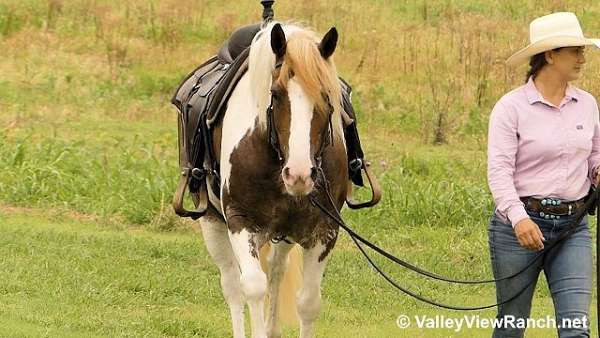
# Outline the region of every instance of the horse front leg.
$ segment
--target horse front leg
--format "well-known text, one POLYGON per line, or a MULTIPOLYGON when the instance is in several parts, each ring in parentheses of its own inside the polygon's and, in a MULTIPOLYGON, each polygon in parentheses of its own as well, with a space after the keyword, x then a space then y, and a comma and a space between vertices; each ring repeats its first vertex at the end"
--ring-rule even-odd
POLYGON ((241 274, 240 279, 243 293, 250 311, 252 338, 266 338, 266 334, 264 318, 264 299, 267 288, 267 277, 261 267, 258 254, 258 249, 260 246, 259 240, 257 235, 249 232, 246 227, 236 223, 232 228, 232 222, 228 218, 229 231, 229 235, 233 250, 238 262, 241 274), (231 232, 231 228, 243 230, 231 232))
POLYGON ((300 329, 300 338, 310 338, 314 337, 314 323, 320 314, 321 306, 321 284, 322 278, 328 258, 326 246, 319 243, 312 248, 303 250, 303 283, 298 295, 297 300, 298 313, 301 322, 300 329))
POLYGON ((240 280, 240 272, 238 267, 238 263, 234 255, 227 230, 227 225, 214 216, 205 216, 200 218, 200 226, 204 240, 209 253, 220 271, 220 279, 223 295, 230 309, 234 338, 245 338, 244 325, 244 302, 240 280))

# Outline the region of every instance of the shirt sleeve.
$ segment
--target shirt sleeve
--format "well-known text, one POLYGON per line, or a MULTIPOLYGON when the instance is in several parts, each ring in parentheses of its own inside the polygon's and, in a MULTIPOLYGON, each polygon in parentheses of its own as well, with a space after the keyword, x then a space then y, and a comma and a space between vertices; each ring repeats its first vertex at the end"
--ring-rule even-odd
POLYGON ((517 112, 500 99, 493 108, 490 116, 488 134, 488 152, 487 175, 489 187, 496 205, 496 209, 503 216, 507 217, 514 228, 519 221, 529 217, 525 209, 524 203, 520 200, 515 188, 513 177, 515 170, 516 155, 518 146, 517 129, 517 112))
POLYGON ((596 174, 600 166, 600 122, 598 105, 596 101, 594 101, 594 131, 592 139, 592 150, 590 155, 588 159, 588 166, 589 170, 588 172, 588 176, 595 187, 595 180, 596 174))

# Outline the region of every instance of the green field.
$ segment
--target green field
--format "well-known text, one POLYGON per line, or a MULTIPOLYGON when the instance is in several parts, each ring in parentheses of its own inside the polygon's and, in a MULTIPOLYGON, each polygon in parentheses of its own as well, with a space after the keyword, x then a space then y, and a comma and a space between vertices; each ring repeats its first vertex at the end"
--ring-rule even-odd
MULTIPOLYGON (((221 294, 217 272, 191 222, 178 219, 169 207, 178 174, 175 108, 169 102, 175 88, 187 73, 213 53, 234 28, 260 19, 259 0, 215 1, 17 0, 0 0, 0 258, 0 337, 226 337, 230 335, 228 311, 221 294)), ((564 1, 436 0, 316 0, 294 1, 278 0, 274 8, 279 19, 298 19, 322 33, 335 24, 341 35, 335 58, 338 70, 352 85, 363 147, 385 192, 378 207, 364 211, 343 210, 345 219, 360 233, 407 260, 444 275, 472 280, 491 277, 486 227, 494 205, 486 181, 486 144, 488 115, 495 101, 506 91, 524 82, 526 68, 507 70, 502 60, 527 44, 529 20, 560 9, 576 12, 587 36, 600 37, 600 2, 593 0, 564 1)), ((394 322, 399 315, 441 315, 460 319, 465 313, 437 309, 396 292, 370 268, 345 234, 341 235, 326 272, 323 286, 324 308, 317 325, 317 336, 402 337, 490 337, 490 330, 400 330, 394 322)), ((459 286, 425 280, 382 261, 382 265, 406 287, 441 302, 474 306, 495 302, 494 286, 459 286)), ((576 85, 600 97, 600 54, 589 49, 584 77, 576 85)), ((535 295, 532 317, 538 318, 554 313, 543 274, 535 295)), ((528 330, 527 338, 555 336, 551 329, 528 330)), ((475 312, 486 319, 495 316, 495 309, 475 312)), ((286 328, 284 336, 296 336, 297 328, 286 328)), ((594 237, 597 223, 590 218, 594 237)))

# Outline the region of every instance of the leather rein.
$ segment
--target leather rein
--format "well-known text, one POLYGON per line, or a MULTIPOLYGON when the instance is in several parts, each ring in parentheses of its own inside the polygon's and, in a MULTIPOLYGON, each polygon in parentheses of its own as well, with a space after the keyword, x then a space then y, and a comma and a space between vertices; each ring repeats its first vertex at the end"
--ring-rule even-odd
MULTIPOLYGON (((560 232, 557 238, 551 241, 520 270, 507 276, 494 279, 482 280, 458 280, 436 274, 425 270, 393 255, 356 233, 343 221, 331 195, 327 181, 321 169, 320 172, 323 180, 322 191, 325 195, 329 208, 319 201, 317 192, 310 195, 311 203, 347 232, 359 250, 367 260, 370 265, 387 281, 396 288, 412 297, 429 304, 443 308, 454 310, 468 311, 486 309, 504 304, 516 298, 535 282, 535 279, 509 298, 495 304, 474 307, 456 306, 436 302, 411 291, 401 286, 384 272, 373 260, 360 243, 365 245, 387 259, 419 274, 433 279, 460 284, 485 284, 513 278, 527 270, 540 258, 544 260, 547 252, 555 247, 559 247, 565 239, 574 233, 583 218, 593 204, 595 204, 597 220, 597 224, 600 224, 600 200, 598 196, 599 189, 594 189, 590 197, 583 206, 576 210, 574 219, 567 228, 560 232)), ((596 255, 600 254, 600 238, 597 234, 596 243, 596 255)), ((597 315, 600 315, 600 302, 597 302, 597 315)), ((597 277, 600 278, 600 269, 597 269, 597 277)), ((598 284, 595 289, 599 292, 600 288, 598 284)), ((597 325, 600 331, 600 320, 597 325)))
MULTIPOLYGON (((535 280, 529 283, 523 288, 507 299, 494 304, 473 307, 455 306, 436 302, 413 292, 403 287, 391 278, 376 264, 363 247, 361 243, 372 249, 382 256, 395 263, 424 276, 434 279, 459 284, 485 284, 514 278, 527 270, 540 258, 544 260, 547 252, 561 244, 567 238, 574 233, 577 226, 581 221, 594 202, 597 208, 600 204, 598 197, 598 189, 594 190, 591 197, 587 200, 585 204, 576 211, 574 221, 564 230, 559 234, 558 238, 550 242, 520 270, 507 276, 493 279, 481 280, 458 280, 432 273, 397 257, 389 253, 358 234, 346 225, 336 207, 330 192, 327 179, 322 168, 322 155, 326 147, 333 144, 333 134, 332 121, 333 109, 329 96, 325 95, 329 107, 328 116, 328 127, 324 132, 321 138, 325 138, 314 158, 316 171, 320 174, 322 180, 315 180, 316 184, 321 185, 329 203, 331 210, 326 207, 317 199, 316 192, 309 194, 310 202, 318 208, 349 234, 354 243, 370 264, 380 275, 396 288, 412 297, 432 305, 448 309, 468 311, 486 309, 504 304, 516 298, 528 288, 535 280)), ((275 126, 274 101, 274 96, 271 91, 270 103, 266 111, 268 136, 269 144, 274 151, 281 166, 285 160, 282 152, 277 130, 275 126)), ((283 240, 289 243, 285 235, 271 239, 275 243, 283 240)), ((282 66, 281 60, 275 66, 276 70, 282 66)), ((598 225, 600 223, 600 212, 597 212, 598 225)))

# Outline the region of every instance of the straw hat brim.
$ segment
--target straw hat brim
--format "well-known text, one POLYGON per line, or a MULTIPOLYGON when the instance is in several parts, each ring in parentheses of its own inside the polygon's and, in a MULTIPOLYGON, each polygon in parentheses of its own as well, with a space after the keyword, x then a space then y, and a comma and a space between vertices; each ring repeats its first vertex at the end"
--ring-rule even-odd
POLYGON ((591 39, 583 37, 563 36, 553 36, 535 42, 515 53, 506 60, 506 65, 513 67, 517 66, 529 60, 530 57, 536 54, 561 47, 582 46, 592 45, 600 49, 600 39, 591 39))

